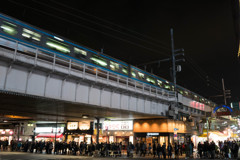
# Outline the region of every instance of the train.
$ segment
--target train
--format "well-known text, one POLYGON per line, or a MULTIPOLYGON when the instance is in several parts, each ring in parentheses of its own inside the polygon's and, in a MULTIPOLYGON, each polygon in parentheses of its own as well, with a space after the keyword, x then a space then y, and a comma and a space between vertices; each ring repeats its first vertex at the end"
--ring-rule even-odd
POLYGON ((161 88, 168 91, 176 91, 184 96, 192 99, 198 102, 211 106, 216 104, 210 101, 203 97, 185 88, 178 85, 174 89, 174 84, 167 80, 158 76, 147 72, 137 67, 107 55, 101 52, 91 49, 80 44, 69 40, 63 37, 44 30, 21 21, 1 13, 0 14, 0 35, 1 35, 41 48, 55 53, 59 55, 63 55, 85 63, 89 63, 97 68, 102 68, 109 71, 119 75, 124 76, 142 83, 146 83, 153 86, 161 88))

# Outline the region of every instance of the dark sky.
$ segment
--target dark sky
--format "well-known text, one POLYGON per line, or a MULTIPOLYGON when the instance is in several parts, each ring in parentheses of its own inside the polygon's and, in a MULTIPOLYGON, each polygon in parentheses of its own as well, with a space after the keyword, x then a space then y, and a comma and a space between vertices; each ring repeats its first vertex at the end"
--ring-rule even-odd
MULTIPOLYGON (((238 1, 214 0, 203 0, 199 1, 175 0, 151 1, 147 0, 70 0, 65 1, 57 0, 26 0, 22 1, 12 0, 7 0, 5 3, 0 5, 0 12, 4 13, 38 27, 52 32, 84 45, 88 47, 100 51, 103 47, 105 55, 106 54, 134 65, 138 65, 144 63, 167 58, 171 55, 170 38, 170 28, 174 28, 174 34, 175 48, 184 48, 185 52, 185 62, 181 62, 182 67, 182 71, 177 74, 177 82, 178 84, 210 99, 218 103, 223 103, 223 98, 213 98, 213 96, 222 94, 222 78, 224 78, 226 88, 231 90, 232 94, 232 101, 236 101, 240 99, 240 76, 239 61, 237 57, 238 43, 236 35, 236 24, 239 22, 234 19, 237 14, 235 9, 238 1)), ((171 79, 170 72, 171 62, 163 62, 159 65, 155 64, 147 66, 146 70, 169 80, 171 79)))

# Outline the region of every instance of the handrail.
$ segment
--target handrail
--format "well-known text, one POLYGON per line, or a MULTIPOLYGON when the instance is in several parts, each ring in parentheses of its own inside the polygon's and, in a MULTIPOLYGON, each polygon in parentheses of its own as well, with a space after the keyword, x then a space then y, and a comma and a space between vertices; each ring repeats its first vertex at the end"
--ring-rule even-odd
POLYGON ((71 74, 72 69, 77 70, 73 67, 77 67, 82 68, 83 77, 87 74, 90 74, 95 75, 96 81, 100 78, 105 78, 107 81, 107 83, 113 82, 113 81, 117 83, 118 87, 121 84, 125 84, 128 90, 132 88, 136 91, 141 91, 142 94, 146 94, 148 91, 148 95, 157 97, 161 96, 157 93, 159 92, 163 94, 160 95, 163 97, 171 98, 175 97, 173 91, 165 91, 164 89, 138 81, 132 79, 118 74, 94 65, 93 65, 83 62, 77 60, 64 55, 59 55, 56 53, 45 49, 40 47, 37 47, 33 45, 12 39, 8 37, 1 35, 0 36, 3 38, 9 40, 13 43, 16 43, 16 48, 12 48, 14 49, 14 55, 13 59, 15 60, 17 55, 21 54, 34 58, 34 65, 37 65, 37 60, 43 61, 47 61, 51 63, 52 63, 52 69, 54 72, 56 65, 59 66, 64 67, 68 69, 68 74, 71 74), (25 53, 26 52, 21 51, 21 46, 22 44, 25 48, 24 49, 31 47, 27 51, 31 53, 22 54, 25 53), (167 95, 162 93, 166 92, 168 94, 167 95), (35 55, 30 55, 28 54, 33 54, 35 55))

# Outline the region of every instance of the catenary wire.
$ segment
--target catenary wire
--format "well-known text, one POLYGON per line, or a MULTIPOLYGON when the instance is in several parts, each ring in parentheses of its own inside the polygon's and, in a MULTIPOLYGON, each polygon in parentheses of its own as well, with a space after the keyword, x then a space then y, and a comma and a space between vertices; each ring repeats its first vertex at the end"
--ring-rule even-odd
POLYGON ((157 47, 160 47, 170 51, 170 48, 162 47, 158 45, 160 44, 153 43, 141 38, 135 36, 112 28, 103 24, 98 23, 95 21, 90 20, 88 19, 75 14, 70 13, 72 12, 67 12, 61 9, 45 4, 40 2, 41 1, 31 0, 34 2, 50 8, 57 10, 58 12, 62 12, 62 13, 70 15, 74 17, 76 17, 82 20, 95 24, 113 31, 124 35, 127 36, 138 39, 138 40, 148 43, 157 47))
POLYGON ((155 43, 161 44, 164 48, 169 49, 170 49, 170 46, 162 42, 160 42, 160 41, 146 35, 144 35, 140 33, 133 30, 131 30, 127 28, 120 25, 118 25, 114 23, 98 17, 91 14, 85 12, 81 10, 77 10, 76 8, 73 8, 69 6, 67 6, 59 2, 54 1, 56 0, 50 0, 53 2, 65 8, 67 8, 78 12, 84 14, 88 16, 93 17, 105 23, 107 23, 118 27, 119 28, 126 30, 135 34, 139 35, 143 37, 151 40, 157 42, 155 43))
MULTIPOLYGON (((108 33, 103 32, 93 28, 89 27, 86 26, 69 20, 58 16, 56 16, 52 14, 44 12, 40 10, 23 4, 10 0, 9 1, 15 4, 20 5, 25 7, 36 11, 53 17, 57 18, 70 23, 77 25, 90 30, 101 33, 110 37, 126 42, 145 49, 153 52, 164 55, 164 56, 168 56, 170 55, 165 52, 161 52, 158 50, 146 47, 125 39, 114 36, 108 33)), ((152 54, 151 52, 149 53, 152 54)))

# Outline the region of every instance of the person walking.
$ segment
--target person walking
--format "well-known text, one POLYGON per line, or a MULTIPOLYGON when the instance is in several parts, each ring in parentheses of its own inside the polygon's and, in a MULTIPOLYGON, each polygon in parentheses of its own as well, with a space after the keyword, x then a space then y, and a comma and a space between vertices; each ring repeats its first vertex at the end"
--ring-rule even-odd
POLYGON ((155 142, 153 144, 153 157, 157 156, 156 155, 156 147, 157 149, 155 142))
POLYGON ((166 159, 166 145, 167 144, 163 143, 162 150, 163 158, 166 159))
POLYGON ((172 147, 170 143, 167 148, 168 156, 168 158, 171 158, 172 156, 172 147))
POLYGON ((175 142, 174 148, 175 152, 175 156, 178 160, 179 156, 179 147, 177 143, 175 142))
POLYGON ((162 148, 160 144, 158 142, 157 148, 157 152, 158 158, 162 158, 162 148))
POLYGON ((148 157, 150 153, 152 156, 152 150, 151 143, 149 143, 148 148, 148 157))
POLYGON ((145 142, 143 142, 142 141, 141 152, 140 156, 144 155, 142 156, 145 157, 146 151, 146 147, 147 149, 145 142))

